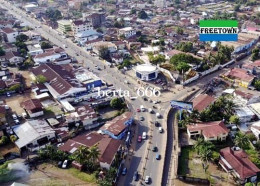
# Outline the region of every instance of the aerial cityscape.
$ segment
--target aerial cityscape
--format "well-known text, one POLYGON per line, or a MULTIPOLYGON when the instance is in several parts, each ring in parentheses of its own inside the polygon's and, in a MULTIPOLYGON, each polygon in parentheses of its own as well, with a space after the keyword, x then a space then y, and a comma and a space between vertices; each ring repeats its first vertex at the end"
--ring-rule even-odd
POLYGON ((144 185, 159 186, 235 186, 239 185, 252 186, 260 186, 260 0, 85 0, 0 0, 0 186, 140 186, 144 185))

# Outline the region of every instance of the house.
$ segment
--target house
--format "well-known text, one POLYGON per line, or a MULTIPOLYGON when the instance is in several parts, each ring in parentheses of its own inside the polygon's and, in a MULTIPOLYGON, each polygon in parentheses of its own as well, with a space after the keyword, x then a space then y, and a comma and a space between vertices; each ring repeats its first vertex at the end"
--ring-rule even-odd
POLYGON ((256 77, 260 78, 260 60, 257 60, 252 63, 246 63, 242 65, 242 68, 248 71, 252 74, 258 76, 256 77))
POLYGON ((98 39, 101 34, 97 32, 94 30, 88 30, 80 32, 79 32, 75 35, 75 39, 81 44, 83 45, 85 42, 94 40, 98 39))
POLYGON ((40 148, 44 148, 46 144, 47 144, 54 139, 55 139, 55 132, 48 124, 45 120, 27 120, 25 123, 14 127, 13 130, 18 139, 15 143, 16 145, 21 151, 26 149, 27 148, 32 151, 39 150, 40 148))
POLYGON ((10 52, 6 52, 5 55, 1 56, 0 55, 0 60, 1 64, 9 64, 16 65, 23 62, 24 60, 23 56, 22 58, 19 52, 15 52, 11 51, 10 52))
POLYGON ((19 34, 18 31, 16 31, 12 29, 7 27, 8 28, 3 28, 1 29, 5 40, 10 43, 14 43, 16 40, 16 38, 18 35, 19 34))
POLYGON ((79 69, 75 69, 73 72, 75 75, 76 79, 82 83, 88 90, 90 90, 96 87, 101 87, 102 85, 102 80, 96 75, 94 73, 87 70, 83 68, 77 68, 79 69))
POLYGON ((37 84, 32 86, 31 89, 34 94, 35 98, 41 100, 46 99, 44 98, 49 98, 49 96, 48 92, 49 92, 47 87, 42 83, 41 84, 37 84))
POLYGON ((97 54, 99 54, 99 49, 103 47, 107 47, 110 53, 115 52, 116 52, 117 48, 115 44, 111 42, 99 41, 101 42, 96 42, 92 44, 92 47, 93 51, 97 54))
POLYGON ((81 146, 91 147, 96 145, 97 146, 99 150, 99 154, 100 154, 98 158, 101 168, 109 169, 113 162, 115 158, 115 156, 119 151, 120 150, 122 145, 122 141, 113 139, 108 137, 109 136, 99 134, 94 132, 91 133, 83 134, 77 136, 77 137, 70 139, 63 145, 59 147, 59 149, 65 152, 72 154, 81 146))
POLYGON ((256 121, 258 122, 254 122, 250 127, 250 129, 255 136, 258 141, 260 138, 260 121, 256 121))
POLYGON ((95 111, 91 106, 87 105, 85 105, 81 106, 75 107, 75 112, 69 113, 66 117, 66 121, 69 123, 74 123, 81 122, 87 131, 88 130, 96 127, 100 124, 97 123, 98 117, 95 111))
POLYGON ((6 109, 4 105, 0 105, 0 122, 3 124, 7 123, 6 122, 6 109))
POLYGON ((75 36, 77 33, 83 32, 89 30, 93 30, 93 26, 91 22, 90 21, 76 20, 72 22, 72 29, 75 36))
POLYGON ((23 32, 24 35, 29 36, 27 37, 31 40, 35 40, 40 41, 41 39, 41 35, 38 33, 34 32, 30 30, 26 32, 23 32))
POLYGON ((240 184, 243 184, 247 182, 253 182, 253 183, 259 180, 260 173, 260 169, 251 161, 246 153, 241 149, 227 147, 225 148, 220 150, 220 158, 219 163, 224 170, 229 173, 230 173, 239 180, 240 184))
POLYGON ((248 86, 250 86, 253 81, 255 77, 255 76, 248 74, 248 72, 246 70, 238 68, 234 68, 225 73, 221 75, 223 78, 228 80, 234 83, 239 86, 243 87, 248 88, 248 86))
POLYGON ((126 28, 122 28, 118 30, 118 32, 119 36, 123 35, 125 38, 129 38, 136 35, 136 30, 131 27, 124 27, 126 28))
POLYGON ((51 62, 57 59, 67 58, 68 56, 65 51, 62 48, 56 47, 53 48, 44 50, 44 53, 41 53, 37 55, 33 58, 36 64, 37 62, 38 64, 51 62))
POLYGON ((32 56, 34 56, 44 53, 44 51, 41 47, 40 44, 36 44, 30 45, 29 44, 27 45, 28 53, 29 54, 32 56))
POLYGON ((32 118, 38 117, 44 115, 43 107, 40 101, 41 100, 35 99, 30 99, 28 100, 27 100, 21 103, 21 107, 28 113, 28 115, 32 118))
POLYGON ((13 27, 15 23, 15 21, 10 20, 4 21, 6 20, 0 20, 0 29, 7 28, 13 28, 13 27))
POLYGON ((116 139, 122 139, 125 135, 128 130, 128 128, 132 125, 134 121, 132 117, 132 113, 128 112, 125 112, 125 113, 119 116, 108 122, 103 126, 100 129, 100 131, 101 133, 109 135, 111 138, 116 139))
POLYGON ((41 75, 45 76, 47 81, 44 84, 48 89, 51 94, 54 98, 59 100, 66 99, 72 101, 79 95, 86 93, 86 87, 83 86, 75 77, 72 73, 64 69, 61 65, 57 65, 51 64, 47 63, 49 64, 43 64, 37 67, 32 69, 32 78, 36 80, 36 76, 41 75))
POLYGON ((2 46, 5 52, 17 52, 17 48, 14 44, 10 43, 2 43, 2 46))
POLYGON ((120 41, 114 41, 113 43, 115 44, 118 50, 122 50, 125 49, 126 44, 124 43, 126 42, 120 41))
POLYGON ((205 140, 210 141, 214 141, 219 140, 224 141, 228 135, 229 131, 225 125, 223 121, 212 121, 214 122, 197 123, 188 125, 187 127, 187 131, 189 138, 195 138, 201 136, 203 136, 205 140))
POLYGON ((100 27, 105 21, 105 14, 103 13, 97 13, 87 14, 83 13, 83 19, 84 21, 88 21, 92 23, 90 24, 92 24, 94 28, 100 27))
POLYGON ((215 98, 206 94, 201 94, 199 95, 192 100, 193 105, 193 109, 196 110, 198 110, 200 112, 207 108, 209 105, 215 102, 215 98))
POLYGON ((113 62, 117 64, 121 64, 123 61, 124 60, 123 55, 122 55, 118 53, 113 53, 112 55, 111 53, 111 58, 113 62))
POLYGON ((249 122, 255 119, 256 118, 256 114, 253 113, 251 109, 245 106, 243 107, 239 107, 235 108, 235 112, 237 116, 238 116, 241 123, 249 122))
POLYGON ((251 100, 254 98, 254 95, 250 93, 239 91, 241 90, 235 90, 233 93, 234 98, 237 100, 236 102, 244 104, 248 104, 250 101, 251 100))

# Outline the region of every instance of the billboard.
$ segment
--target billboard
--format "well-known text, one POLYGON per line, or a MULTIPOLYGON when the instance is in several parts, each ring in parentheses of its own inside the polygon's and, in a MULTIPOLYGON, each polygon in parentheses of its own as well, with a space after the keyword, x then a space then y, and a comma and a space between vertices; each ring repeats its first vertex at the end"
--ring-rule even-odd
POLYGON ((173 108, 182 109, 189 110, 193 110, 193 104, 194 103, 190 102, 177 101, 174 100, 170 102, 170 103, 172 107, 173 108))

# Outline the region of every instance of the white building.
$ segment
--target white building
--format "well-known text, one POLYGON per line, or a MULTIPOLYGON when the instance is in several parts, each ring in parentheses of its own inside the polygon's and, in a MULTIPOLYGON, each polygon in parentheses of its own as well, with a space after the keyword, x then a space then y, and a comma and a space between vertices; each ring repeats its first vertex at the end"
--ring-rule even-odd
POLYGON ((34 57, 34 58, 35 63, 42 64, 40 63, 45 63, 55 61, 57 59, 63 58, 67 58, 68 56, 64 50, 60 48, 57 47, 57 48, 46 49, 44 53, 39 54, 34 57))
POLYGON ((117 47, 114 43, 110 42, 101 41, 97 42, 96 42, 92 44, 92 48, 95 53, 99 54, 99 49, 102 47, 107 47, 109 51, 109 52, 113 53, 111 52, 115 52, 117 51, 117 47))
POLYGON ((127 27, 125 28, 119 29, 119 36, 122 35, 126 38, 129 38, 136 35, 136 30, 131 27, 127 27))
POLYGON ((39 54, 42 54, 44 52, 40 45, 41 44, 37 44, 33 45, 27 45, 28 50, 28 54, 32 55, 30 56, 35 56, 39 54))
POLYGON ((258 121, 254 123, 251 125, 251 130, 258 140, 260 139, 260 121, 258 121))
POLYGON ((49 143, 49 141, 55 138, 55 132, 48 124, 45 120, 27 120, 25 123, 13 128, 14 133, 17 135, 18 139, 15 143, 20 150, 27 148, 25 147, 30 147, 30 151, 38 150, 43 147, 47 144, 49 143))
POLYGON ((17 37, 19 33, 16 31, 12 29, 7 27, 8 28, 3 28, 2 30, 4 37, 6 41, 12 43, 16 41, 16 37, 17 37))
POLYGON ((136 74, 136 76, 140 79, 144 81, 149 81, 157 78, 158 77, 158 73, 159 71, 157 67, 150 64, 142 64, 137 66, 136 66, 134 70, 135 70, 136 74))
POLYGON ((76 33, 84 32, 88 30, 93 30, 93 26, 91 22, 87 21, 77 20, 72 22, 72 27, 74 35, 78 34, 76 33))
POLYGON ((84 42, 95 40, 99 38, 100 34, 94 30, 88 30, 80 32, 75 35, 75 39, 82 44, 86 43, 84 42))
POLYGON ((236 114, 239 118, 240 122, 244 123, 245 122, 250 122, 255 116, 254 112, 253 112, 247 107, 240 107, 235 109, 236 114))

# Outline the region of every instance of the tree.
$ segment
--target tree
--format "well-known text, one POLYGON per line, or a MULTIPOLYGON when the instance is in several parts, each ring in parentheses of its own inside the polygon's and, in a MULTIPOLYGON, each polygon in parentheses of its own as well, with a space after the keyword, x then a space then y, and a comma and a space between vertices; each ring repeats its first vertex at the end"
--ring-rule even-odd
POLYGON ((157 65, 158 64, 166 61, 165 56, 161 54, 159 54, 155 56, 151 53, 148 53, 149 61, 153 64, 157 65))
POLYGON ((136 14, 136 9, 132 8, 130 13, 131 15, 136 14))
POLYGON ((176 47, 176 49, 180 50, 184 52, 191 52, 193 49, 193 43, 191 42, 183 42, 179 43, 176 47))
POLYGON ((178 27, 176 29, 177 34, 178 34, 182 35, 184 32, 184 30, 182 28, 178 27))
POLYGON ((143 19, 147 19, 148 17, 147 13, 143 10, 141 10, 138 14, 138 18, 143 19))
POLYGON ((3 47, 0 47, 0 56, 4 56, 5 55, 5 51, 4 51, 3 47))
POLYGON ((132 64, 131 63, 129 59, 124 59, 122 63, 122 66, 124 67, 128 67, 132 64))
POLYGON ((123 103, 122 99, 118 98, 113 98, 110 102, 110 106, 113 108, 120 109, 124 107, 124 103, 123 103))
POLYGON ((74 152, 73 157, 76 161, 82 165, 84 165, 86 162, 88 158, 89 154, 89 148, 85 146, 81 146, 77 149, 78 150, 74 152))
POLYGON ((43 41, 42 43, 41 41, 41 48, 44 49, 52 48, 52 45, 48 42, 43 41))
POLYGON ((2 136, 0 140, 0 145, 4 145, 8 143, 8 141, 9 141, 7 136, 2 136))
POLYGON ((254 87, 256 88, 256 90, 260 91, 260 78, 258 81, 257 79, 254 83, 254 87))
POLYGON ((177 65, 176 69, 180 72, 178 73, 183 74, 190 69, 190 65, 189 65, 185 62, 181 62, 177 65))
POLYGON ((197 58, 194 58, 192 55, 183 53, 178 53, 180 54, 177 54, 170 58, 170 63, 174 65, 175 67, 179 64, 177 63, 184 62, 193 64, 197 64, 201 61, 197 58))
POLYGON ((236 11, 236 12, 240 10, 240 4, 236 4, 234 7, 234 11, 236 11))
POLYGON ((104 59, 110 61, 110 58, 109 51, 108 47, 104 46, 101 46, 98 51, 99 51, 99 56, 104 59))
POLYGON ((36 75, 36 82, 40 83, 44 83, 48 80, 47 79, 46 77, 42 75, 38 75, 37 77, 36 75))
POLYGON ((9 89, 9 91, 18 91, 21 87, 21 85, 19 84, 15 84, 17 85, 12 85, 9 89))
POLYGON ((89 157, 93 164, 94 163, 95 164, 96 163, 98 158, 100 154, 100 152, 97 146, 96 145, 89 148, 89 157))
POLYGON ((15 135, 11 135, 10 138, 11 141, 14 142, 17 140, 17 136, 15 135))
POLYGON ((16 42, 24 42, 28 40, 28 36, 24 34, 21 34, 16 37, 16 42))
POLYGON ((62 19, 62 15, 60 11, 59 10, 55 10, 51 8, 50 8, 46 10, 46 15, 50 20, 55 22, 56 21, 60 19, 62 19))
POLYGON ((233 124, 239 124, 240 122, 239 117, 237 115, 233 115, 229 118, 229 122, 233 124))
POLYGON ((240 132, 238 132, 235 137, 234 141, 236 146, 237 146, 243 149, 249 149, 250 145, 250 143, 247 135, 240 132))
POLYGON ((254 61, 260 58, 259 53, 259 48, 256 48, 252 50, 251 60, 252 59, 254 61))

